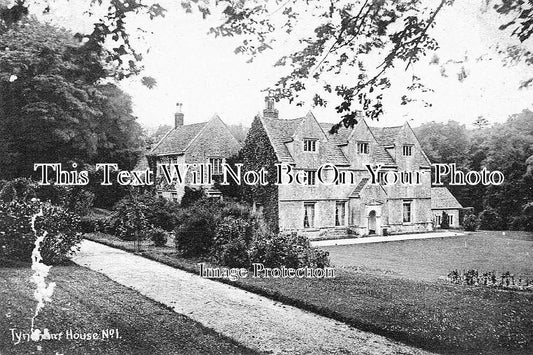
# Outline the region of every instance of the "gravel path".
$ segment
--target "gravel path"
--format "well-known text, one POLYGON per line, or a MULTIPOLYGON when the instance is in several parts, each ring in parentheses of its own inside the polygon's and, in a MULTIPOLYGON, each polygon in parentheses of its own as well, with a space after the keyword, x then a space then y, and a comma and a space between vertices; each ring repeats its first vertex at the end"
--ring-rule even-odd
POLYGON ((462 236, 466 234, 465 233, 450 231, 441 231, 439 232, 420 233, 412 234, 408 234, 388 236, 380 236, 356 238, 337 239, 333 239, 316 241, 311 241, 311 245, 317 247, 329 246, 361 244, 378 243, 399 241, 420 239, 443 238, 462 236))
POLYGON ((229 285, 207 279, 127 252, 85 240, 74 260, 78 264, 99 272, 119 283, 129 287, 154 300, 173 308, 178 313, 183 314, 222 334, 226 335, 251 348, 276 354, 425 354, 424 351, 396 342, 375 334, 358 330, 343 323, 265 298, 229 285))

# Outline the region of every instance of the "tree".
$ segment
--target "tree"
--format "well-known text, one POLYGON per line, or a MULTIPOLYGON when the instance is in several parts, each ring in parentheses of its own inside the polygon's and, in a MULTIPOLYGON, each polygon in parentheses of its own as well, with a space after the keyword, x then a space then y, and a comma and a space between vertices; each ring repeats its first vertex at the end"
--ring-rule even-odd
MULTIPOLYGON (((313 32, 301 39, 304 48, 280 59, 277 64, 290 67, 289 73, 281 78, 269 91, 278 99, 287 99, 298 104, 303 104, 300 95, 308 88, 307 79, 314 79, 322 88, 316 92, 313 100, 316 105, 328 105, 327 96, 333 93, 338 96, 336 108, 343 120, 331 130, 336 131, 341 125, 350 126, 356 123, 357 112, 362 109, 367 117, 376 118, 382 113, 382 100, 391 84, 389 77, 391 68, 404 64, 406 69, 439 46, 430 34, 443 8, 454 5, 454 0, 441 0, 430 6, 427 1, 419 0, 374 1, 368 0, 334 0, 330 1, 310 0, 251 0, 247 1, 219 0, 214 1, 184 0, 180 2, 186 12, 199 11, 204 18, 215 12, 223 15, 221 24, 212 28, 211 32, 216 36, 242 36, 242 43, 235 51, 253 57, 273 47, 279 33, 292 33, 298 22, 311 16, 317 21, 313 32), (348 73, 347 79, 338 81, 327 77, 331 74, 348 73)), ((108 62, 117 61, 119 65, 112 75, 119 79, 140 73, 142 56, 132 45, 126 22, 127 16, 140 14, 153 18, 165 15, 165 9, 159 4, 146 5, 140 0, 110 0, 107 5, 107 15, 96 22, 91 33, 78 35, 88 41, 85 45, 97 51, 107 42, 116 42, 116 47, 105 56, 108 62)), ((487 0, 486 5, 498 13, 508 17, 500 27, 501 31, 512 28, 510 36, 518 38, 522 43, 531 37, 533 4, 520 0, 487 0)), ((16 5, 0 14, 6 23, 12 23, 32 5, 38 10, 40 3, 43 11, 51 11, 53 2, 49 0, 18 0, 16 5)), ((525 48, 515 46, 501 50, 507 58, 529 64, 533 64, 533 53, 525 48)), ((416 90, 423 91, 429 90, 414 73, 401 103, 405 104, 413 100, 408 93, 416 90)), ((142 82, 151 88, 156 84, 152 78, 143 78, 142 82)), ((90 0, 91 6, 103 6, 103 0, 90 0)), ((528 86, 533 82, 533 78, 524 80, 523 86, 528 86)))
POLYGON ((173 127, 169 125, 159 125, 156 130, 152 133, 148 135, 147 140, 147 144, 150 146, 159 143, 164 136, 171 130, 173 129, 173 127))
POLYGON ((446 123, 437 123, 435 122, 425 123, 420 126, 415 128, 415 132, 430 161, 437 163, 456 163, 461 168, 466 167, 468 156, 468 151, 471 145, 469 134, 465 126, 455 121, 449 121, 446 123))
MULTIPOLYGON (((438 44, 430 33, 444 7, 453 5, 454 1, 441 0, 431 7, 426 1, 366 1, 306 1, 304 6, 299 0, 273 1, 228 2, 223 11, 227 21, 212 30, 215 35, 226 36, 240 35, 244 37, 242 43, 235 51, 254 56, 272 47, 278 34, 283 31, 291 33, 300 19, 308 19, 307 14, 312 13, 317 22, 313 32, 301 39, 304 48, 279 60, 278 65, 291 67, 290 73, 279 80, 270 90, 277 100, 283 98, 302 104, 299 95, 309 89, 310 78, 323 88, 315 92, 314 105, 326 105, 328 94, 334 93, 338 96, 336 109, 343 121, 332 127, 335 132, 341 125, 351 126, 357 122, 357 111, 362 109, 367 117, 376 118, 382 113, 382 99, 390 85, 390 69, 401 64, 407 69, 429 52, 438 48, 438 44), (350 74, 339 80, 337 74, 350 74)), ((525 42, 532 33, 533 4, 520 0, 508 0, 494 1, 488 0, 486 6, 515 19, 503 23, 501 30, 514 26, 511 36, 525 42)), ((408 94, 415 90, 424 92, 429 90, 414 73, 411 82, 405 89, 407 94, 402 97, 402 105, 414 100, 408 94)), ((523 48, 513 48, 514 52, 506 54, 506 58, 513 56, 513 60, 533 64, 533 52, 523 48)), ((468 73, 463 66, 458 80, 464 80, 468 73)), ((199 9, 205 14, 205 6, 202 2, 199 9)), ((198 2, 189 0, 189 4, 198 2)))
POLYGON ((449 215, 444 211, 442 212, 440 228, 443 229, 448 229, 450 228, 449 219, 449 215))
POLYGON ((478 116, 474 122, 473 121, 473 125, 478 129, 481 129, 486 128, 489 124, 488 120, 482 116, 478 116))
POLYGON ((113 84, 100 84, 100 80, 107 77, 113 66, 105 63, 103 50, 97 51, 80 44, 69 32, 27 18, 14 23, 4 32, 0 32, 0 150, 0 175, 4 178, 32 175, 33 164, 38 162, 63 163, 74 161, 78 163, 92 163, 112 159, 118 162, 125 162, 128 169, 135 162, 140 146, 139 137, 141 130, 132 113, 131 99, 113 84))

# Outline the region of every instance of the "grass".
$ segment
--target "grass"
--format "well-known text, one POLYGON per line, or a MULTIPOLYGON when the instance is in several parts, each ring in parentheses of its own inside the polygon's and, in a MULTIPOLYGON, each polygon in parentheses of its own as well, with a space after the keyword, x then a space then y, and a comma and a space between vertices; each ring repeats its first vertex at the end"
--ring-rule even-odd
POLYGON ((29 333, 30 320, 36 305, 33 295, 34 285, 30 280, 33 271, 25 264, 13 263, 8 267, 0 267, 0 354, 30 354, 34 353, 51 354, 238 354, 254 352, 184 316, 176 313, 162 305, 146 298, 134 291, 117 283, 98 273, 75 265, 66 265, 53 267, 47 281, 57 282, 51 303, 47 303, 36 319, 35 328, 49 329, 51 333, 65 332, 69 329, 81 332, 100 332, 106 329, 118 329, 121 339, 95 340, 66 340, 64 334, 61 340, 45 340, 38 342, 24 342, 14 346, 10 329, 15 328, 29 333))
MULTIPOLYGON (((411 278, 395 272, 361 272, 349 267, 337 269, 337 277, 333 279, 258 279, 248 278, 226 283, 345 322, 360 329, 374 332, 427 350, 444 353, 479 354, 529 354, 533 352, 533 293, 505 291, 471 286, 462 286, 449 284, 425 277, 413 277, 417 267, 419 273, 425 273, 424 260, 428 262, 440 252, 448 255, 453 252, 444 248, 440 239, 416 240, 420 245, 409 253, 407 247, 403 251, 403 263, 414 268, 408 274, 411 278), (439 247, 431 246, 435 241, 439 247)), ((142 254, 147 257, 181 269, 197 273, 199 259, 185 259, 176 254, 173 247, 146 247, 142 254)), ((89 238, 110 245, 132 251, 134 243, 121 241, 111 236, 100 234, 90 234, 89 238)), ((367 251, 368 260, 375 258, 387 260, 385 254, 394 247, 392 242, 374 245, 375 250, 367 251)), ((432 275, 440 275, 440 270, 447 270, 450 265, 439 266, 437 261, 427 268, 432 275)), ((491 239, 499 246, 502 239, 489 233, 480 235, 491 239)), ((529 241, 528 236, 503 241, 510 244, 524 240, 529 241)), ((467 253, 470 260, 479 260, 480 255, 467 253)), ((464 255, 458 255, 455 260, 465 261, 464 255)), ((458 241, 449 239, 451 246, 458 241)))
POLYGON ((524 279, 533 280, 533 235, 523 232, 488 232, 484 231, 459 237, 419 240, 410 240, 395 242, 322 247, 330 252, 331 261, 335 265, 358 269, 383 271, 413 279, 433 281, 455 269, 460 270, 476 269, 481 272, 494 271, 498 273, 509 272, 524 279))

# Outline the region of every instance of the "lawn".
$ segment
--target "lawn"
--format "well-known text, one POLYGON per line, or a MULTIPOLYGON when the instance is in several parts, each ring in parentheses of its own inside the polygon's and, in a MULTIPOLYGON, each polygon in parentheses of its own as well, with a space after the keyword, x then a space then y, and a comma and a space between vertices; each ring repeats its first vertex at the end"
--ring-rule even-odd
MULTIPOLYGON (((349 267, 337 269, 337 277, 333 279, 259 279, 247 278, 228 283, 350 324, 360 329, 374 332, 427 350, 444 353, 479 354, 533 354, 533 292, 503 291, 481 287, 452 285, 429 278, 405 277, 400 274, 381 272, 361 272, 349 267)), ((197 259, 186 259, 178 256, 171 246, 159 248, 146 246, 142 255, 166 264, 193 272, 198 272, 197 259)), ((88 238, 131 251, 133 247, 132 242, 123 242, 114 237, 102 234, 90 234, 88 238)), ((417 250, 418 256, 406 254, 405 259, 428 258, 423 251, 432 249, 420 246, 417 250)), ((391 244, 380 244, 389 249, 391 244)), ((528 239, 516 237, 516 241, 528 239)), ((447 270, 447 266, 440 269, 447 270)), ((436 275, 441 273, 432 271, 436 275)))
POLYGON ((333 264, 339 266, 398 275, 418 280, 435 280, 441 276, 445 276, 452 270, 460 270, 476 269, 481 272, 492 271, 503 273, 508 271, 518 277, 533 280, 533 235, 523 232, 478 232, 463 236, 447 238, 411 240, 394 242, 321 247, 330 252, 330 257, 333 264))
POLYGON ((36 320, 35 326, 42 329, 47 328, 53 333, 64 332, 61 340, 45 340, 38 342, 24 342, 14 345, 10 329, 14 328, 28 332, 30 327, 30 320, 36 305, 33 295, 34 284, 30 281, 31 269, 26 265, 16 264, 9 267, 0 267, 0 354, 153 354, 238 354, 254 352, 217 333, 142 296, 129 288, 120 285, 100 274, 75 265, 57 266, 53 267, 48 281, 56 282, 56 287, 52 297, 53 303, 48 303, 36 320), (95 340, 65 340, 66 332, 69 328, 76 332, 95 332, 100 334, 103 329, 118 329, 121 339, 95 340))

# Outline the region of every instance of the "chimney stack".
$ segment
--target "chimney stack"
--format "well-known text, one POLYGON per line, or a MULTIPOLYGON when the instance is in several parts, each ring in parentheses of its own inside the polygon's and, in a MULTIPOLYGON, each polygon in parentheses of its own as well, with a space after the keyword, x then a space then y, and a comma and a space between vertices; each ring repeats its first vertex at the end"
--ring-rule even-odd
POLYGON ((175 128, 179 127, 184 125, 184 115, 181 111, 182 105, 182 103, 177 103, 176 106, 177 106, 177 110, 175 114, 175 128))
POLYGON ((265 99, 265 108, 263 111, 263 116, 267 118, 278 118, 278 110, 274 107, 275 103, 274 98, 270 97, 271 96, 266 96, 265 99))

